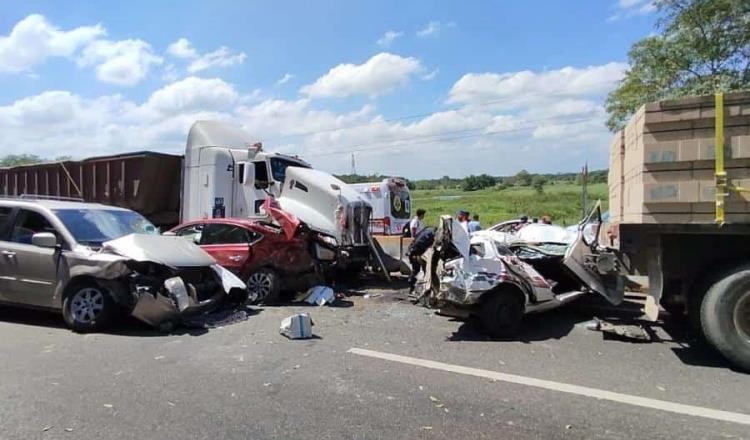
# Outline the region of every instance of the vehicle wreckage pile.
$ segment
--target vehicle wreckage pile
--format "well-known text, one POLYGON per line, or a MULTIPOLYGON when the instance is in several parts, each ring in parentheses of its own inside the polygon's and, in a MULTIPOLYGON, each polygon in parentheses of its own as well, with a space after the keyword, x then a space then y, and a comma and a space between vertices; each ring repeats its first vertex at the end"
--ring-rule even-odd
POLYGON ((582 295, 595 292, 602 295, 613 304, 620 304, 624 294, 623 264, 613 251, 600 246, 597 239, 601 222, 599 206, 581 223, 575 233, 554 225, 508 222, 489 229, 470 234, 451 216, 442 216, 433 247, 423 255, 426 271, 416 290, 416 301, 431 307, 440 308, 442 313, 457 316, 478 315, 486 332, 497 337, 504 337, 517 332, 524 314, 544 311, 558 307, 582 295))

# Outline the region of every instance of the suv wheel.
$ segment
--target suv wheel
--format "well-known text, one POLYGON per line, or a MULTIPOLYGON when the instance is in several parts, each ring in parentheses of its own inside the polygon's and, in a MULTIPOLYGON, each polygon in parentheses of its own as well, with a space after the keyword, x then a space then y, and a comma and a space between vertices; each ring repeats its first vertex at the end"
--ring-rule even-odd
POLYGON ((66 296, 63 302, 63 316, 66 323, 72 330, 83 333, 98 331, 104 328, 110 324, 116 315, 116 305, 109 294, 99 286, 92 282, 87 282, 78 284, 72 288, 66 296))

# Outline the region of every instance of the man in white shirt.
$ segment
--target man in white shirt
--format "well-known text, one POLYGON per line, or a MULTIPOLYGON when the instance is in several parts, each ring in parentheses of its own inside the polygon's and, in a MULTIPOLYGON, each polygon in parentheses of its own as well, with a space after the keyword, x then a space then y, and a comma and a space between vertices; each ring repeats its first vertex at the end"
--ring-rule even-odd
POLYGON ((469 231, 468 224, 469 226, 469 212, 468 212, 464 210, 459 210, 457 213, 456 217, 461 227, 468 233, 469 231))
POLYGON ((409 229, 411 237, 415 237, 424 229, 424 225, 423 221, 426 211, 421 208, 417 210, 416 215, 409 223, 409 229))

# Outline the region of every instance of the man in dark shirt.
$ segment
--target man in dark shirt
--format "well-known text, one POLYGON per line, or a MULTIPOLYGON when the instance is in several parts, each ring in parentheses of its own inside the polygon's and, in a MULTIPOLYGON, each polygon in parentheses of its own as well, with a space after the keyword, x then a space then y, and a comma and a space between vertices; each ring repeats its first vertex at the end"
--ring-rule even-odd
POLYGON ((407 252, 411 266, 411 274, 408 281, 410 289, 410 293, 414 291, 417 277, 420 271, 424 270, 424 263, 421 258, 421 257, 429 248, 434 243, 435 235, 435 229, 431 227, 426 227, 417 235, 409 246, 407 252))

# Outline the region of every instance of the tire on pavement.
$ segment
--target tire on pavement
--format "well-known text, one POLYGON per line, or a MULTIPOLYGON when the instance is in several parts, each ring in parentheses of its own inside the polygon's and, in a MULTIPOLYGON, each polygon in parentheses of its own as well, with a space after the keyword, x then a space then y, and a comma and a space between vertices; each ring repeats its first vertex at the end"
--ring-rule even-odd
POLYGON ((706 293, 701 305, 700 316, 703 332, 707 340, 713 346, 734 365, 746 371, 750 371, 750 264, 739 267, 712 285, 706 293))
POLYGON ((108 291, 104 289, 95 282, 89 280, 78 282, 68 288, 63 300, 63 317, 68 327, 76 332, 85 333, 99 331, 109 326, 117 316, 118 308, 108 291))
POLYGON ((249 274, 246 284, 251 296, 255 296, 257 302, 268 303, 278 302, 280 295, 280 279, 278 274, 273 270, 269 268, 261 268, 249 274))
POLYGON ((525 310, 525 301, 523 295, 519 292, 509 289, 504 289, 494 293, 481 304, 480 316, 480 320, 483 330, 491 336, 497 338, 503 338, 511 336, 515 334, 519 331, 523 318, 525 310))

